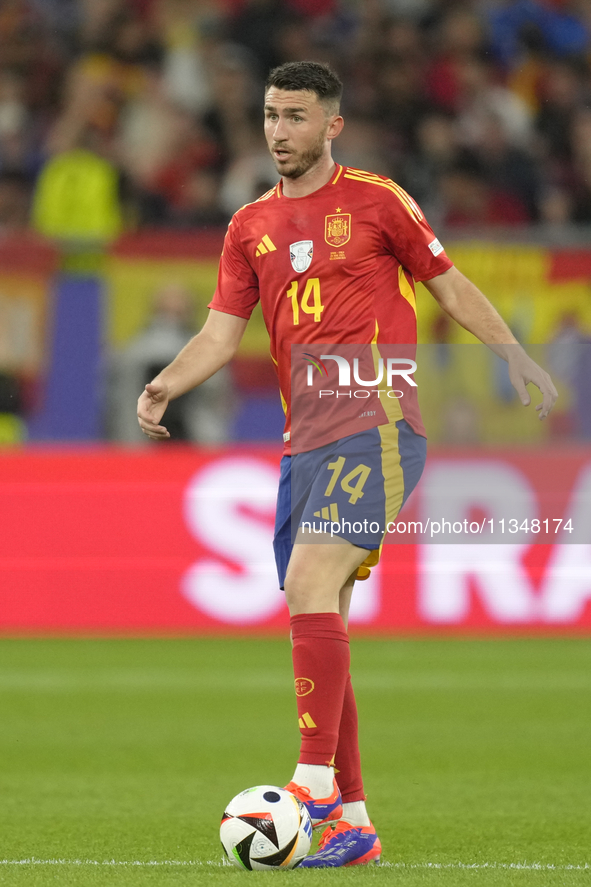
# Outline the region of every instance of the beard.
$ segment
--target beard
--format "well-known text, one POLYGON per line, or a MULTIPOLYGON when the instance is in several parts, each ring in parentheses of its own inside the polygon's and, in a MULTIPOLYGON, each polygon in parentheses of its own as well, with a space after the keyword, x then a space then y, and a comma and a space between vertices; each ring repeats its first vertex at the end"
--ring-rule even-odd
POLYGON ((305 151, 296 156, 290 155, 289 160, 282 163, 275 161, 276 169, 283 177, 295 179, 300 177, 310 170, 321 158, 324 152, 326 139, 326 127, 319 135, 316 141, 305 151))

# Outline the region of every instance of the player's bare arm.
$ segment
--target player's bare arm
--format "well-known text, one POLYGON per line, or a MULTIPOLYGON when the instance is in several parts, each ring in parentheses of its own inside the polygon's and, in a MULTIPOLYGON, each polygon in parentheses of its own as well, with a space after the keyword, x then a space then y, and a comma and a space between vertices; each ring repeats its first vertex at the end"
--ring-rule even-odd
POLYGON ((152 382, 147 385, 138 400, 137 412, 139 425, 144 433, 153 440, 163 440, 171 436, 168 431, 160 422, 169 402, 204 382, 231 360, 236 353, 248 321, 244 318, 218 311, 212 309, 202 329, 179 353, 172 363, 167 366, 152 382))
POLYGON ((443 310, 463 327, 474 335, 501 357, 508 362, 510 379, 524 406, 530 405, 531 399, 526 387, 531 382, 539 389, 543 396, 543 401, 535 407, 540 414, 540 419, 546 418, 555 403, 558 393, 549 375, 527 355, 495 308, 478 288, 456 268, 453 267, 436 277, 423 282, 443 310))

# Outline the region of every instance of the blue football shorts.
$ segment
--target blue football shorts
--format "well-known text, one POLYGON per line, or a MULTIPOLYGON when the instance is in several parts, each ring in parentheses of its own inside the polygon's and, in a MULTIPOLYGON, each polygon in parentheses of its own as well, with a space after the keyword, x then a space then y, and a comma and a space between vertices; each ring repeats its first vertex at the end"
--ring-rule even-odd
POLYGON ((314 450, 282 458, 275 524, 274 549, 280 587, 283 588, 287 568, 296 536, 299 530, 298 540, 312 543, 326 540, 318 534, 324 533, 339 537, 368 550, 368 557, 358 570, 357 579, 366 579, 370 574, 370 568, 378 563, 381 546, 389 522, 394 520, 419 480, 426 461, 426 439, 415 433, 404 419, 393 424, 381 426, 348 436, 314 450))

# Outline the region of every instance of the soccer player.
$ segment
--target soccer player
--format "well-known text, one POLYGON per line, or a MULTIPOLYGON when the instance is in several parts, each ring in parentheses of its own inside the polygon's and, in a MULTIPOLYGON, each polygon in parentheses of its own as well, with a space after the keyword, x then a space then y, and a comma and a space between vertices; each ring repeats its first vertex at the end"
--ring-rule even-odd
POLYGON ((301 753, 289 789, 306 804, 315 827, 326 826, 318 852, 304 860, 302 867, 334 867, 379 861, 382 846, 366 811, 357 738, 357 711, 349 671, 348 614, 355 578, 365 578, 377 560, 386 522, 393 519, 419 478, 425 459, 425 436, 417 410, 400 408, 405 398, 384 401, 381 411, 368 410, 343 436, 328 422, 319 442, 311 447, 291 435, 291 346, 304 346, 311 360, 319 354, 315 344, 383 346, 416 343, 415 280, 422 281, 443 310, 508 362, 510 378, 525 406, 531 401, 525 385, 533 381, 544 397, 536 408, 544 419, 557 396, 549 376, 529 358, 486 297, 453 266, 414 200, 390 179, 335 164, 330 146, 345 125, 339 111, 342 83, 328 66, 311 62, 286 63, 270 73, 265 90, 265 135, 280 178, 278 185, 234 215, 225 239, 217 287, 204 328, 146 388, 137 402, 140 428, 155 441, 170 437, 161 421, 168 402, 206 380, 235 355, 254 305, 260 300, 286 413, 286 421, 274 544, 279 577, 289 606, 301 753), (358 538, 343 527, 336 544, 327 533, 307 542, 301 531, 292 545, 291 518, 296 511, 298 526, 323 511, 342 517, 381 515, 380 532, 358 538), (305 483, 292 507, 291 465, 303 459, 305 483))

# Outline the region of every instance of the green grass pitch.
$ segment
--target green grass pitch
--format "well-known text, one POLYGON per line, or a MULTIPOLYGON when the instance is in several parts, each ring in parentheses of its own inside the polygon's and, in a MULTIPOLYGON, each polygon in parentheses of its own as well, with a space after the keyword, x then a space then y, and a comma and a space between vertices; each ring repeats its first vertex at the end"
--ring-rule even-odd
POLYGON ((342 882, 407 885, 519 885, 537 887, 591 883, 591 641, 586 639, 436 640, 353 640, 353 680, 358 694, 368 807, 384 844, 383 866, 340 870, 249 873, 222 866, 217 827, 226 802, 241 789, 260 783, 284 784, 291 776, 299 744, 288 640, 254 639, 5 639, 0 641, 0 885, 45 885, 224 885, 267 884, 276 878, 312 885, 342 882))

